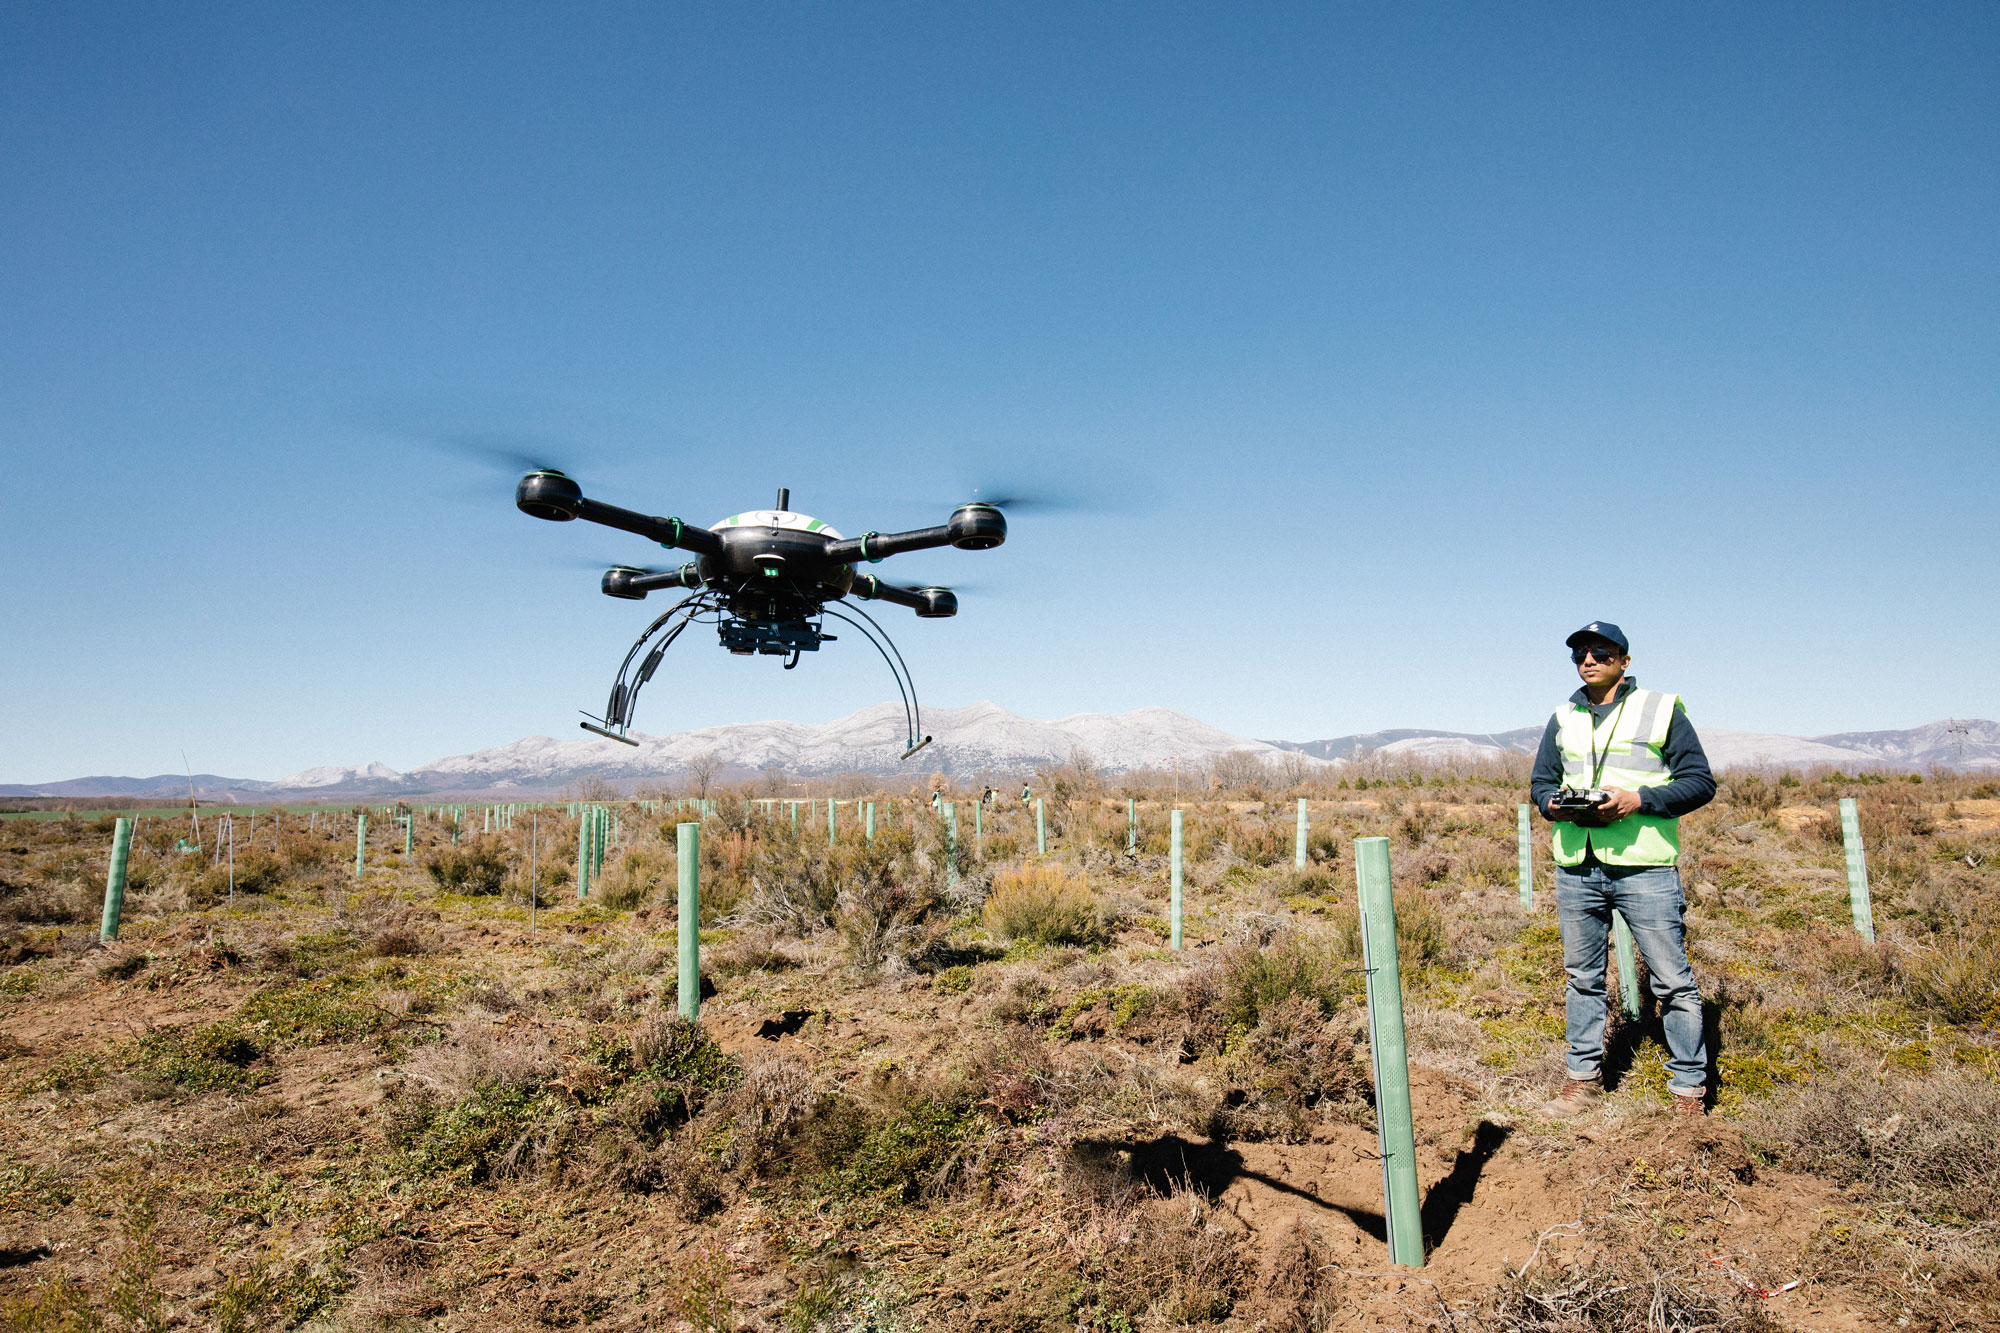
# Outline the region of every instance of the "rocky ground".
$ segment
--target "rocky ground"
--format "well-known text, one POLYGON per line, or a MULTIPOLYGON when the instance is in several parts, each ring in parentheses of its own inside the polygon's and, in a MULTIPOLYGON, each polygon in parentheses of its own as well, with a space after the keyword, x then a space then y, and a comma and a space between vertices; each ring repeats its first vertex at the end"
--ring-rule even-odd
POLYGON ((2000 1325, 2000 790, 1972 779, 1738 778, 1684 829, 1690 929, 1715 1036, 1718 1088, 1706 1121, 1671 1117, 1650 1014, 1615 1027, 1612 1087, 1601 1108, 1572 1123, 1537 1114, 1561 1071, 1561 948, 1547 900, 1524 912, 1514 884, 1516 779, 1383 776, 1313 789, 1311 865, 1292 868, 1293 792, 1230 791, 1187 802, 1187 948, 1166 947, 1166 792, 1141 792, 1143 840, 1127 853, 1124 791, 1068 770, 1047 776, 1053 842, 1041 858, 1024 812, 962 820, 956 860, 941 821, 905 794, 867 842, 846 806, 836 848, 818 823, 724 796, 703 823, 703 1005, 698 1026, 677 1019, 672 812, 618 805, 619 843, 586 904, 574 897, 575 824, 561 807, 535 819, 540 906, 529 915, 528 819, 491 836, 419 818, 412 852, 380 816, 365 878, 353 878, 353 825, 239 828, 233 905, 225 866, 173 849, 181 824, 141 828, 121 940, 96 943, 110 823, 93 817, 0 822, 0 1329, 1347 1329, 1950 1329, 2000 1325), (1354 902, 1353 839, 1380 834, 1393 846, 1429 1262, 1420 1270, 1388 1266, 1354 902), (1841 795, 1861 801, 1881 943, 1853 934, 1833 810, 1841 795))

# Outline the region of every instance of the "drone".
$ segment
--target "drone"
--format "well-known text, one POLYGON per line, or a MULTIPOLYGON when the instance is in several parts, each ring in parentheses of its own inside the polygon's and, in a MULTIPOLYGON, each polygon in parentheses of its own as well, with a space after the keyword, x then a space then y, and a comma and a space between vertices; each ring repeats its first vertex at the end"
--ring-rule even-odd
POLYGON ((998 503, 973 502, 957 507, 943 525, 887 534, 871 531, 850 540, 817 518, 790 510, 789 489, 779 489, 774 508, 735 514, 705 529, 673 517, 649 516, 586 498, 576 480, 556 469, 538 469, 523 475, 516 489, 516 506, 530 516, 551 521, 585 520, 631 533, 669 548, 694 552, 699 558, 670 570, 617 565, 603 573, 600 590, 611 597, 641 601, 655 591, 684 590, 688 593, 642 631, 619 666, 603 716, 584 713, 583 729, 632 746, 640 744, 627 736, 639 693, 656 672, 666 651, 692 623, 715 623, 722 647, 734 655, 781 657, 786 671, 838 635, 826 632, 827 617, 852 626, 875 646, 892 673, 903 701, 908 739, 905 761, 929 744, 908 666, 882 626, 853 602, 881 601, 909 608, 920 618, 947 618, 957 614, 957 596, 946 586, 901 587, 855 569, 904 552, 948 546, 981 551, 1002 545, 1008 528, 998 503))

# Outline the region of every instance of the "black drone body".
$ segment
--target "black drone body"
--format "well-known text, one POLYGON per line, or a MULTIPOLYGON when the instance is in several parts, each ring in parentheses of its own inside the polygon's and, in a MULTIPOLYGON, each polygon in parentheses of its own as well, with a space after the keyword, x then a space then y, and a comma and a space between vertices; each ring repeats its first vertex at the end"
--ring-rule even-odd
POLYGON ((583 728, 626 743, 638 691, 650 680, 667 649, 692 622, 716 623, 722 646, 735 655, 783 656, 786 670, 796 666, 800 655, 836 638, 823 627, 828 615, 854 627, 880 650, 903 696, 909 735, 905 759, 930 741, 922 732, 915 690, 901 656, 880 625, 851 601, 880 600, 907 607, 924 619, 956 615, 957 598, 948 587, 897 587, 854 568, 908 551, 952 546, 967 550, 991 549, 1006 540, 1006 518, 994 504, 972 503, 958 507, 944 525, 897 533, 870 533, 847 539, 818 519, 789 510, 789 491, 779 490, 776 508, 737 514, 704 529, 676 518, 648 516, 585 498, 575 480, 556 470, 537 470, 524 475, 516 489, 516 506, 531 516, 554 521, 586 520, 633 533, 667 548, 691 551, 698 559, 668 571, 616 565, 603 575, 601 591, 614 597, 641 601, 654 591, 683 590, 689 594, 648 626, 621 663, 604 716, 582 724, 583 728))

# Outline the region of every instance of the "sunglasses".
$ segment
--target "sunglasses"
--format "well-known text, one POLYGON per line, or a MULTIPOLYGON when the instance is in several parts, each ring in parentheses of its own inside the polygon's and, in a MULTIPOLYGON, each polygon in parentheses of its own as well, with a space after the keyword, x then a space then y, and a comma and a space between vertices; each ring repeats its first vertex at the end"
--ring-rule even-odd
POLYGON ((1607 663, 1615 660, 1621 655, 1618 649, 1608 646, 1591 646, 1574 649, 1570 655, 1572 662, 1580 665, 1588 658, 1595 661, 1607 663))

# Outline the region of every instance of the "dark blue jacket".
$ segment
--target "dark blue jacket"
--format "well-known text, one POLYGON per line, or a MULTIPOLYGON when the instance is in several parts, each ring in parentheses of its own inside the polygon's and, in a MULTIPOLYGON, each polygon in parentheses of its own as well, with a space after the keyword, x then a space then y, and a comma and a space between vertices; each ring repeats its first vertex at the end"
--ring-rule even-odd
MULTIPOLYGON (((1663 817, 1681 817, 1707 804, 1716 794, 1716 783, 1697 735, 1681 706, 1676 705, 1664 742, 1663 757, 1669 768, 1670 782, 1639 790, 1641 813, 1663 817)), ((1557 717, 1552 716, 1541 740, 1531 778, 1531 799, 1537 810, 1547 817, 1549 801, 1563 784, 1563 766, 1557 717)), ((1623 679, 1613 697, 1602 705, 1591 704, 1585 689, 1579 688, 1570 698, 1571 703, 1588 705, 1599 725, 1637 684, 1629 675, 1623 679)))

